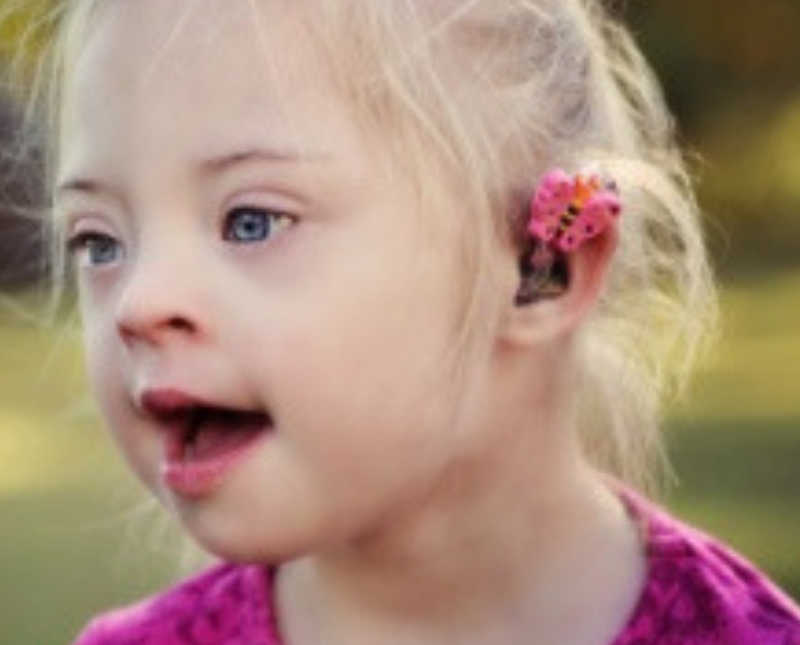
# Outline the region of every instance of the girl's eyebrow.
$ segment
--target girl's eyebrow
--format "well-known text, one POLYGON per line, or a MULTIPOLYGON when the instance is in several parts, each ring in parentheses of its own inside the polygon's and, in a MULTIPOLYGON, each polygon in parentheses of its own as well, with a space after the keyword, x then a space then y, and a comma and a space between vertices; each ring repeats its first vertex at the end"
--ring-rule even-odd
MULTIPOLYGON (((289 149, 253 148, 229 153, 203 160, 198 164, 201 174, 218 174, 238 165, 255 161, 275 163, 303 163, 319 161, 329 159, 331 155, 319 153, 302 153, 289 149)), ((121 196, 114 188, 94 179, 82 178, 78 177, 64 181, 57 186, 54 194, 59 195, 66 192, 78 192, 92 194, 106 193, 122 201, 121 196)))
POLYGON ((102 183, 96 180, 84 178, 77 178, 67 180, 59 184, 56 189, 54 194, 56 197, 61 194, 67 192, 75 192, 91 194, 95 195, 105 193, 110 195, 119 201, 123 202, 124 200, 119 192, 112 187, 102 183))
POLYGON ((204 174, 222 172, 234 166, 248 162, 257 161, 275 163, 301 163, 317 161, 328 159, 330 155, 315 153, 303 153, 290 149, 275 149, 255 148, 230 153, 204 160, 199 165, 204 174))

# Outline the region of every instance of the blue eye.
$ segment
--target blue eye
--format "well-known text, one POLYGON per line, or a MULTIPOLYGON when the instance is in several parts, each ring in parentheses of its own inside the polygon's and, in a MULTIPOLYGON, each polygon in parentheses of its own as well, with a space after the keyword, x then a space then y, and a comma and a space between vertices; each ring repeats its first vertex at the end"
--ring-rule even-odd
POLYGON ((95 232, 84 232, 76 235, 68 241, 67 248, 70 255, 80 255, 81 263, 86 266, 95 266, 111 264, 122 258, 122 246, 117 240, 108 235, 95 232))
POLYGON ((223 228, 223 238, 226 240, 245 244, 263 241, 279 230, 283 229, 291 223, 291 218, 284 214, 264 209, 252 207, 239 207, 230 211, 226 216, 223 228))

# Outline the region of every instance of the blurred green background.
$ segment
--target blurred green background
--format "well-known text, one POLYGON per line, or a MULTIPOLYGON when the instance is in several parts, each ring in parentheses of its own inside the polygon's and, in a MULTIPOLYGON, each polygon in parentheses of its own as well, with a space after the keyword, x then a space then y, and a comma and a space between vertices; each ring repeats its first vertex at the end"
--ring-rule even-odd
MULTIPOLYGON (((680 482, 664 501, 676 514, 726 540, 764 569, 796 599, 800 599, 800 232, 800 37, 800 3, 796 0, 666 1, 617 3, 664 83, 668 101, 678 117, 680 138, 692 157, 708 219, 709 241, 723 285, 723 339, 711 358, 702 366, 691 402, 672 411, 666 429, 669 447, 680 482)), ((0 310, 0 643, 48 645, 68 642, 89 616, 103 608, 131 601, 184 573, 196 560, 181 558, 178 534, 144 498, 98 426, 86 396, 75 324, 55 332, 25 317, 36 298, 23 286, 31 274, 11 276, 9 265, 20 266, 21 234, 20 223, 7 221, 0 226, 6 268, 0 267, 7 293, 0 310)), ((0 32, 6 46, 15 31, 0 32)))

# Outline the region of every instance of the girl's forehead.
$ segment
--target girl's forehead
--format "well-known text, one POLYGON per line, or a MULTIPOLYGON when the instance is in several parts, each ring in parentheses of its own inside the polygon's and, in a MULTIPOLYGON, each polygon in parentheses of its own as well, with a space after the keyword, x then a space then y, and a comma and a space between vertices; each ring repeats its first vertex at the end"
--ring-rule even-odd
POLYGON ((290 10, 277 11, 278 2, 258 3, 241 0, 207 0, 187 3, 170 0, 137 0, 133 2, 111 1, 102 8, 79 51, 74 52, 65 87, 62 120, 62 150, 65 155, 90 156, 92 165, 114 165, 127 151, 147 149, 149 158, 169 152, 170 147, 201 158, 219 152, 220 143, 244 149, 260 143, 277 149, 303 149, 313 142, 316 153, 325 148, 342 149, 342 131, 352 135, 353 128, 317 56, 302 34, 302 21, 290 10))
POLYGON ((246 0, 205 0, 201 2, 175 2, 171 0, 138 0, 131 2, 113 0, 104 4, 87 31, 87 38, 72 60, 78 75, 88 67, 94 81, 98 76, 107 81, 112 77, 129 88, 156 92, 176 81, 190 81, 200 87, 224 84, 227 79, 246 72, 251 81, 285 81, 307 77, 310 72, 320 73, 320 66, 315 63, 309 39, 301 37, 302 23, 296 11, 278 11, 275 2, 250 2, 246 0))

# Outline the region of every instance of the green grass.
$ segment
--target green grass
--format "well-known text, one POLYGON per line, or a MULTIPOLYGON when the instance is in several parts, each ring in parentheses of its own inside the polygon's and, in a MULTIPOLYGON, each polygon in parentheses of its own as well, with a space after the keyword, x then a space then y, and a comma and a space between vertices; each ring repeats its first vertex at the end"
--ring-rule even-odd
POLYGON ((694 394, 689 407, 675 411, 676 416, 692 415, 707 418, 734 419, 787 419, 800 417, 800 271, 767 276, 760 280, 731 287, 723 293, 721 318, 723 335, 715 352, 699 372, 694 394))
MULTIPOLYGON (((0 598, 0 643, 12 645, 53 645, 67 643, 91 615, 101 609, 127 602, 158 588, 182 574, 176 560, 181 548, 175 532, 158 530, 159 516, 141 505, 144 498, 97 423, 86 397, 77 341, 73 334, 58 338, 26 325, 0 324, 0 345, 5 368, 0 373, 0 512, 2 519, 0 598)), ((670 450, 681 483, 666 500, 673 512, 731 544, 762 568, 796 598, 800 599, 800 430, 800 271, 727 289, 722 300, 726 334, 713 360, 701 368, 692 403, 674 411, 667 428, 670 450)))

